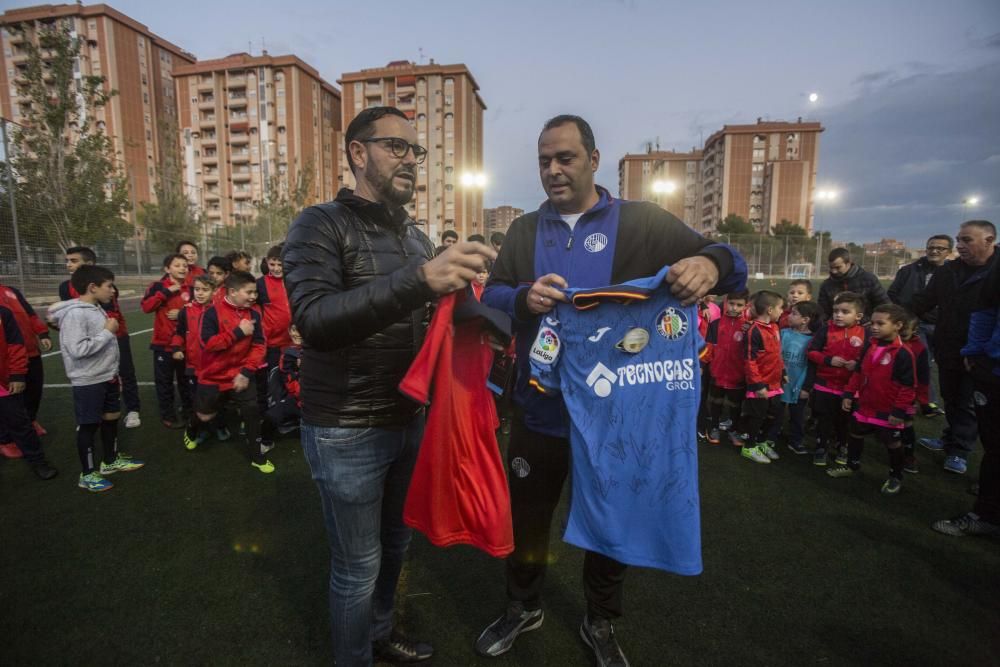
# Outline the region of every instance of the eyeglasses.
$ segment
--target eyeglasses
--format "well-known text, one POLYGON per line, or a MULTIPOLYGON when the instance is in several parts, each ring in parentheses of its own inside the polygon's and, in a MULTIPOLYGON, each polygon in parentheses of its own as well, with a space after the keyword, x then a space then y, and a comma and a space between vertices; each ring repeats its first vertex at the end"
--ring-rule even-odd
POLYGON ((948 252, 951 248, 944 246, 927 246, 926 252, 930 253, 935 252, 939 253, 944 252, 948 252))
POLYGON ((426 148, 416 144, 412 144, 401 138, 397 137, 373 137, 366 139, 360 141, 363 143, 373 143, 377 142, 386 144, 393 156, 399 159, 405 158, 408 152, 412 149, 415 161, 420 165, 425 161, 428 152, 426 148))

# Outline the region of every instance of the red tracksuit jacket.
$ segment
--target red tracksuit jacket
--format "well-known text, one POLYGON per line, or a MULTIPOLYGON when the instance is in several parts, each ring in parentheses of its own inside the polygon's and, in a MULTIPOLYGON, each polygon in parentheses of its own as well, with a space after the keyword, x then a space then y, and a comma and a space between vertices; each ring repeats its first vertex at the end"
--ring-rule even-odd
POLYGON ((28 358, 23 339, 14 314, 9 308, 0 305, 0 397, 5 397, 10 395, 7 387, 10 382, 25 382, 28 358))
POLYGON ((784 364, 781 353, 780 332, 776 322, 766 323, 753 321, 747 333, 744 346, 744 365, 747 391, 752 392, 766 389, 770 392, 781 390, 784 376, 784 364))
POLYGON ((251 307, 240 308, 232 304, 226 297, 206 309, 201 321, 201 366, 196 370, 199 384, 218 386, 221 392, 231 390, 235 376, 240 373, 252 379, 264 360, 266 350, 260 314, 251 307), (239 327, 240 322, 246 318, 254 323, 253 333, 246 336, 239 327))
POLYGON ((746 383, 743 360, 743 343, 746 337, 747 322, 742 316, 733 318, 726 314, 709 324, 706 339, 706 346, 709 350, 706 356, 709 363, 710 374, 715 385, 725 389, 738 389, 744 387, 746 383))
POLYGON ((0 307, 4 307, 11 311, 19 329, 28 358, 36 357, 40 354, 38 342, 40 338, 49 338, 48 329, 18 289, 0 284, 0 307))
POLYGON ((890 415, 904 420, 915 397, 915 380, 914 359, 908 347, 898 337, 889 343, 872 339, 865 345, 861 364, 852 375, 844 393, 845 398, 857 397, 856 420, 888 427, 890 415))
POLYGON ((181 310, 178 316, 176 329, 171 342, 171 352, 180 351, 184 353, 186 370, 195 372, 190 374, 195 374, 200 365, 201 352, 202 348, 200 339, 201 325, 204 314, 208 305, 191 302, 181 310))
POLYGON ((279 364, 279 368, 283 378, 283 383, 290 396, 294 399, 297 406, 301 407, 299 374, 300 374, 298 361, 301 357, 301 346, 292 345, 283 349, 279 364))
MULTIPOLYGON (((128 335, 128 329, 125 317, 120 308, 119 303, 119 293, 117 287, 115 287, 114 296, 111 302, 107 304, 99 304, 105 311, 109 317, 118 320, 119 327, 116 333, 116 338, 122 338, 128 335)), ((78 298, 79 294, 68 279, 59 285, 59 296, 62 301, 78 298)))
POLYGON ((852 372, 842 367, 831 366, 833 356, 838 356, 848 361, 852 361, 860 359, 863 348, 868 338, 867 328, 859 324, 849 327, 839 327, 832 321, 817 331, 809 345, 807 353, 808 360, 815 367, 815 378, 812 385, 805 387, 807 390, 813 387, 825 387, 833 393, 841 393, 851 377, 852 372))
POLYGON ((181 310, 191 299, 191 293, 181 285, 181 289, 176 293, 169 291, 169 286, 177 283, 168 276, 160 280, 154 282, 149 286, 141 303, 142 311, 148 313, 155 312, 153 335, 150 348, 154 350, 164 351, 170 347, 177 325, 176 320, 170 320, 167 316, 168 311, 175 309, 181 310))
POLYGON ((267 348, 283 348, 293 345, 288 330, 292 322, 290 308, 283 280, 266 274, 257 280, 257 304, 262 312, 264 333, 267 348))
POLYGON ((916 400, 921 405, 927 405, 930 401, 929 395, 930 383, 930 357, 927 348, 919 337, 914 336, 912 339, 903 343, 909 348, 914 360, 916 383, 916 400))

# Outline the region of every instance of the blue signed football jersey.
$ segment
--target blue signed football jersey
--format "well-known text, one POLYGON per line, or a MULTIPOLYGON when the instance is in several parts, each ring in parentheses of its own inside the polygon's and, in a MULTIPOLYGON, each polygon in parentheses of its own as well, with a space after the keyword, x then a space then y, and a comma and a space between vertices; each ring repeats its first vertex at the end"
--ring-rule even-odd
POLYGON ((572 496, 569 520, 564 540, 630 565, 653 567, 685 575, 699 574, 702 570, 696 438, 696 421, 700 394, 699 353, 703 343, 698 331, 696 306, 682 306, 664 282, 668 266, 655 276, 609 287, 565 290, 571 303, 559 304, 542 322, 530 352, 533 385, 544 393, 563 396, 571 420, 572 496))

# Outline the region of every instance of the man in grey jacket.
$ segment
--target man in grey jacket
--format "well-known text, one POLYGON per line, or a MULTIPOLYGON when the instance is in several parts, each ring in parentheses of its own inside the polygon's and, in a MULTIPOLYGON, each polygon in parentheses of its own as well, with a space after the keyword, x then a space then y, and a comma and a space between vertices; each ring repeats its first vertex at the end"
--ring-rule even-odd
POLYGON ((90 492, 104 492, 114 487, 104 476, 120 472, 132 471, 143 467, 144 463, 121 454, 118 450, 117 435, 121 406, 118 374, 119 352, 115 334, 119 326, 117 319, 109 318, 100 305, 110 303, 115 294, 114 273, 103 267, 85 264, 72 275, 71 284, 80 297, 55 304, 49 309, 49 316, 60 329, 60 349, 66 373, 71 383, 77 427, 77 446, 82 468, 78 486, 90 492), (94 461, 94 440, 99 430, 103 447, 103 458, 98 471, 94 461))

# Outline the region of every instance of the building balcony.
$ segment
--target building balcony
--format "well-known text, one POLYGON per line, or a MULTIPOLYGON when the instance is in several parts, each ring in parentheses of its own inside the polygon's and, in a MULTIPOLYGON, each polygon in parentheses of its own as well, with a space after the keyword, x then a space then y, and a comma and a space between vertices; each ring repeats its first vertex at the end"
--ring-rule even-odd
POLYGON ((200 143, 202 147, 215 146, 216 144, 216 138, 213 134, 209 136, 204 136, 200 139, 200 143))
POLYGON ((252 198, 252 194, 251 190, 248 189, 244 190, 234 190, 233 197, 234 200, 249 200, 252 198))
POLYGON ((200 109, 213 110, 215 107, 215 97, 201 97, 198 102, 198 108, 200 109))
POLYGON ((243 145, 249 143, 249 134, 245 132, 240 132, 234 133, 230 132, 230 145, 243 145))
POLYGON ((239 152, 232 152, 230 161, 235 164, 239 164, 248 163, 250 159, 250 153, 247 151, 243 151, 239 152))
POLYGON ((233 171, 232 178, 233 182, 246 182, 251 180, 251 173, 249 169, 244 170, 246 171, 233 171))
POLYGON ((377 97, 381 98, 383 91, 382 85, 365 85, 365 97, 377 97))
POLYGON ((215 127, 217 120, 215 116, 202 116, 199 121, 199 125, 202 127, 215 127))
POLYGON ((206 165, 216 165, 218 162, 218 154, 213 154, 211 155, 203 155, 201 159, 202 163, 206 165))
POLYGON ((203 182, 208 183, 218 183, 219 179, 219 174, 217 170, 210 171, 206 170, 202 175, 203 182))
POLYGON ((249 120, 235 120, 230 117, 229 125, 230 133, 245 133, 249 131, 249 120))
POLYGON ((199 80, 197 87, 198 92, 199 91, 214 90, 215 86, 214 80, 208 79, 210 80, 199 80))
POLYGON ((211 219, 220 219, 222 214, 221 210, 217 209, 210 209, 206 211, 207 217, 211 219))
POLYGON ((205 201, 220 201, 220 193, 217 191, 207 191, 204 196, 205 201))
POLYGON ((237 88, 246 86, 246 78, 243 74, 238 76, 230 76, 227 80, 227 86, 230 88, 237 88))

